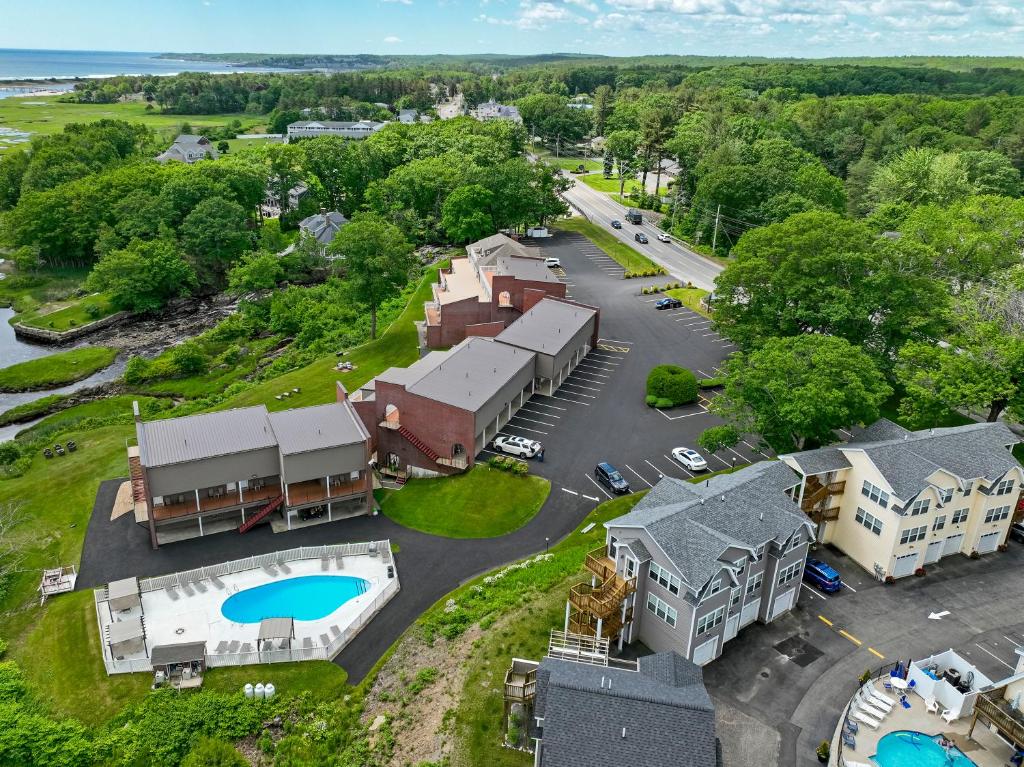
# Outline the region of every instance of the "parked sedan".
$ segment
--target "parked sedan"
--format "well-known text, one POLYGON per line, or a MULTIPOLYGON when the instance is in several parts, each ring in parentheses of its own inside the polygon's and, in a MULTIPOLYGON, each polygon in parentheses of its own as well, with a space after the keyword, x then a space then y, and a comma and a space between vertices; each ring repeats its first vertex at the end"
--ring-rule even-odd
POLYGON ((679 299, 671 297, 666 297, 655 302, 655 308, 658 310, 682 308, 682 303, 679 299))
POLYGON ((803 578, 820 590, 829 593, 838 592, 842 587, 842 582, 839 573, 827 563, 811 558, 807 558, 803 578))
POLYGON ((665 243, 670 243, 671 239, 668 234, 663 232, 659 232, 657 236, 658 241, 665 243))
POLYGON ((672 450, 672 454, 673 458, 686 468, 692 471, 702 471, 708 468, 706 460, 696 451, 692 449, 684 447, 678 447, 672 450))
POLYGON ((541 443, 523 437, 515 436, 503 436, 496 437, 492 444, 493 448, 496 452, 517 456, 523 458, 532 458, 543 449, 541 443))
POLYGON ((617 220, 612 220, 611 223, 612 228, 617 229, 622 229, 622 225, 621 221, 617 220))
POLYGON ((648 244, 649 242, 648 237, 643 233, 637 232, 634 237, 635 241, 642 244, 648 244))

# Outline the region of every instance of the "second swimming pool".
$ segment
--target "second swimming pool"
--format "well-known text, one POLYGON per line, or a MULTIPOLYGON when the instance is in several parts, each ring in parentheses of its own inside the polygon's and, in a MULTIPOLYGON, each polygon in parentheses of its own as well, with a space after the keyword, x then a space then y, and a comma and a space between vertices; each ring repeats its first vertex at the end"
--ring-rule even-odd
POLYGON ((362 578, 344 575, 310 575, 274 581, 244 590, 232 595, 222 603, 221 612, 228 620, 239 623, 257 623, 267 617, 291 617, 295 620, 304 621, 318 620, 331 614, 345 603, 365 593, 371 584, 362 578))

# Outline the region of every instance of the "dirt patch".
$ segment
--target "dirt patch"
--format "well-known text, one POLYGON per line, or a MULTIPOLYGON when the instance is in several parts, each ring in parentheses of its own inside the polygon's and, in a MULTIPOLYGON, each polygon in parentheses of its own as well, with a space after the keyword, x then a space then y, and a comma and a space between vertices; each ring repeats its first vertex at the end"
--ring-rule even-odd
POLYGON ((125 481, 120 486, 116 495, 110 519, 113 521, 125 514, 134 512, 134 503, 131 485, 130 481, 125 481))
POLYGON ((409 632, 379 672, 367 696, 362 721, 369 726, 379 715, 384 715, 390 723, 395 742, 394 753, 387 767, 396 767, 423 762, 438 762, 451 753, 453 742, 448 713, 455 710, 466 678, 466 663, 474 643, 484 632, 476 624, 455 641, 437 637, 431 645, 416 628, 409 632))

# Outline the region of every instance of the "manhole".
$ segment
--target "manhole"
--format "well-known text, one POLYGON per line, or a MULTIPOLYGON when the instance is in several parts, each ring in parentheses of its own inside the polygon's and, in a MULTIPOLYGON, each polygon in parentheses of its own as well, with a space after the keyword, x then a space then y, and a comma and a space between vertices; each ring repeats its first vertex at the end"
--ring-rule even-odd
POLYGON ((761 677, 766 679, 769 678, 770 674, 768 670, 763 670, 759 673, 761 677))
POLYGON ((776 650, 801 667, 806 667, 822 656, 823 652, 807 642, 798 635, 794 635, 774 645, 776 650))
POLYGON ((185 633, 185 628, 181 627, 180 627, 175 630, 175 634, 177 635, 181 635, 185 633))

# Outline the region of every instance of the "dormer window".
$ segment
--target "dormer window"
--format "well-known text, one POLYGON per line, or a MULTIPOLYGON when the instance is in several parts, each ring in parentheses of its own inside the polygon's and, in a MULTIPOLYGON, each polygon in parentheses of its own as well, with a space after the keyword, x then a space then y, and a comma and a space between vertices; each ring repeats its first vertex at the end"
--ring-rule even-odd
POLYGON ((937 490, 939 498, 939 502, 942 504, 946 504, 952 500, 953 494, 953 489, 940 488, 937 490))
POLYGON ((964 483, 962 492, 965 497, 970 495, 972 491, 973 487, 973 481, 969 481, 964 483))
POLYGON ((994 491, 990 494, 997 495, 1003 495, 1012 492, 1014 485, 1014 479, 1007 479, 1001 481, 995 485, 994 491))
POLYGON ((928 512, 930 507, 930 499, 918 499, 909 506, 906 513, 910 516, 915 516, 924 514, 928 512))

